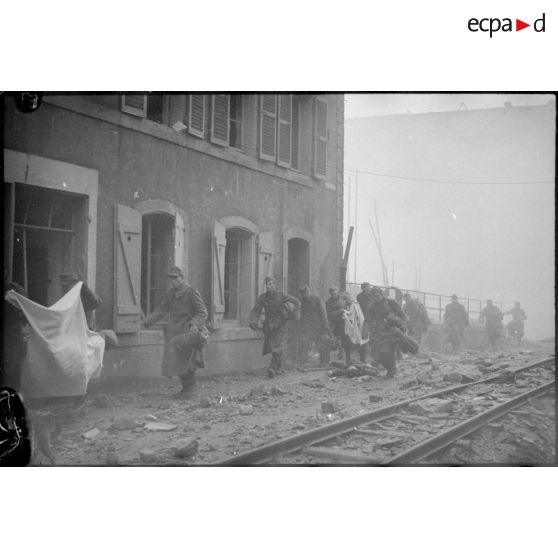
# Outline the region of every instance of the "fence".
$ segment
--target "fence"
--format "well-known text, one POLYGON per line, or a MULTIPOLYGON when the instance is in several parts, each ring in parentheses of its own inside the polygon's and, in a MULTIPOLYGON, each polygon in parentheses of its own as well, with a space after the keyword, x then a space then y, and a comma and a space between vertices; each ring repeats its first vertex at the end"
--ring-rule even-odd
MULTIPOLYGON (((451 295, 444 295, 440 294, 414 290, 409 290, 393 287, 386 287, 378 286, 384 290, 389 289, 388 297, 397 300, 402 297, 404 293, 408 292, 413 298, 418 298, 424 305, 433 323, 442 323, 443 317, 446 305, 451 302, 451 295)), ((469 315, 470 321, 478 321, 480 313, 486 305, 486 300, 477 299, 465 297, 458 297, 458 302, 464 305, 469 315)), ((347 283, 347 290, 354 299, 361 290, 360 284, 351 283, 347 283)), ((502 303, 493 303, 502 310, 502 303)))

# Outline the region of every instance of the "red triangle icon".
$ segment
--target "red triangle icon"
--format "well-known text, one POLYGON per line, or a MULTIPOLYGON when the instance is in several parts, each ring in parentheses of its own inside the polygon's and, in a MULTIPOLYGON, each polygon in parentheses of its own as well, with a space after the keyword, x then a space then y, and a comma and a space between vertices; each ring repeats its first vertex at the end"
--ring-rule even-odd
POLYGON ((516 19, 516 31, 519 31, 526 28, 530 26, 530 24, 528 24, 518 19, 516 19))

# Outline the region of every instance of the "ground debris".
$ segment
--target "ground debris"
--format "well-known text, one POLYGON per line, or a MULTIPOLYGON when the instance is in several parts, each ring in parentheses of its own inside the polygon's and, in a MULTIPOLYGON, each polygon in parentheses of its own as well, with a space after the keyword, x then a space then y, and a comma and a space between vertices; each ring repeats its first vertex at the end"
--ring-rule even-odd
POLYGON ((165 432, 172 431, 178 428, 178 426, 173 424, 166 423, 160 422, 146 422, 144 425, 144 429, 148 431, 163 431, 165 432))
POLYGON ((94 439, 99 436, 100 433, 101 435, 101 431, 97 428, 94 428, 82 434, 82 437, 86 439, 94 439))
POLYGON ((339 411, 339 407, 337 403, 335 402, 322 402, 321 405, 321 412, 326 414, 330 414, 335 413, 339 411))
POLYGON ((249 415, 253 414, 254 410, 254 409, 252 405, 239 405, 238 410, 239 410, 239 414, 244 415, 249 415))
POLYGON ((411 389, 420 387, 420 386, 419 382, 415 379, 411 379, 403 382, 399 384, 398 389, 404 390, 407 389, 411 389))
POLYGON ((146 448, 147 449, 144 449, 140 450, 139 454, 140 460, 142 463, 151 464, 156 463, 158 460, 158 456, 156 452, 154 450, 146 448))
POLYGON ((187 437, 178 440, 174 442, 171 448, 172 454, 176 457, 182 458, 193 457, 198 451, 198 442, 195 438, 187 437))

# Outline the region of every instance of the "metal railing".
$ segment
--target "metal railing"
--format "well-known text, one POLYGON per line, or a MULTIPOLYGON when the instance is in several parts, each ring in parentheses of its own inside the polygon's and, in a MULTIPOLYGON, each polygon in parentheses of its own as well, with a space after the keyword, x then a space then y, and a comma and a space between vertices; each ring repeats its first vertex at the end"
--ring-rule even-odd
MULTIPOLYGON (((451 295, 445 295, 441 294, 395 287, 384 287, 377 285, 383 290, 389 289, 389 297, 399 302, 398 298, 403 296, 407 292, 414 298, 418 298, 424 305, 432 322, 435 323, 442 323, 446 305, 451 302, 451 295)), ((465 307, 469 315, 470 321, 478 321, 480 313, 486 305, 487 300, 464 297, 458 297, 458 301, 465 307)), ((346 284, 347 290, 354 299, 361 290, 360 284, 350 283, 346 284)), ((502 310, 502 302, 494 302, 494 304, 502 310)))

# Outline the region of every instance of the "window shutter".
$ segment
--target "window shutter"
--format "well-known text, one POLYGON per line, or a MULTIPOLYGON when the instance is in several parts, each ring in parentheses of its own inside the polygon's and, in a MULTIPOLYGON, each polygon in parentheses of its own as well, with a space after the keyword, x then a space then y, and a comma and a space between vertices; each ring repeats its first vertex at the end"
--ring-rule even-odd
POLYGON ((273 232, 262 232, 258 238, 258 286, 257 284, 258 291, 258 295, 265 292, 265 278, 268 276, 273 276, 273 259, 274 251, 273 232))
POLYGON ((212 142, 222 145, 229 145, 229 130, 230 108, 230 95, 212 95, 211 134, 210 138, 212 142))
POLYGON ((226 229, 222 223, 215 221, 212 237, 212 264, 211 268, 212 282, 212 316, 211 316, 213 327, 218 330, 221 326, 224 318, 225 306, 224 287, 226 236, 226 229))
POLYGON ((141 274, 141 235, 142 219, 140 213, 126 206, 115 205, 115 250, 114 275, 115 279, 114 292, 115 299, 114 304, 114 319, 113 328, 116 333, 133 333, 139 331, 141 311, 140 302, 141 274))
POLYGON ((277 95, 260 95, 261 102, 260 113, 260 137, 259 156, 263 159, 275 161, 276 157, 276 131, 277 109, 277 95))
POLYGON ((315 108, 315 116, 314 153, 314 177, 325 179, 326 177, 327 153, 327 104, 323 101, 316 99, 315 108))
POLYGON ((178 212, 175 215, 174 247, 174 264, 182 269, 185 269, 184 262, 184 253, 185 231, 184 220, 178 212))
POLYGON ((133 94, 131 95, 121 95, 121 108, 122 112, 141 117, 146 117, 147 113, 147 95, 142 95, 133 94))
POLYGON ((278 135, 278 165, 290 167, 291 165, 291 146, 292 124, 292 95, 279 95, 279 112, 278 135))
POLYGON ((189 133, 202 138, 204 137, 205 123, 205 95, 189 95, 189 111, 188 122, 189 124, 188 129, 189 133))

